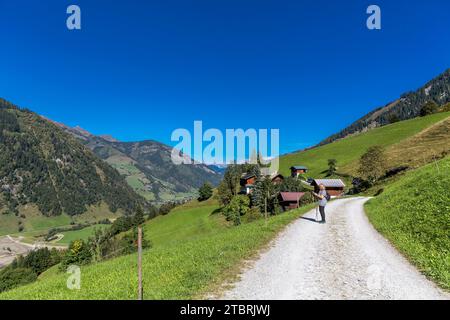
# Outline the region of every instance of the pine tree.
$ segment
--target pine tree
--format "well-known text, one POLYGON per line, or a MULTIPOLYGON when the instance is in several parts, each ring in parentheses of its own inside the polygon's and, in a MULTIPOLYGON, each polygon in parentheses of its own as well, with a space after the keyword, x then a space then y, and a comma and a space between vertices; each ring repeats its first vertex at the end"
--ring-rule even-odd
POLYGON ((136 210, 136 212, 133 220, 133 224, 136 226, 143 224, 145 222, 144 213, 142 207, 138 206, 136 210))
POLYGON ((199 196, 198 200, 200 201, 204 201, 210 198, 213 194, 213 190, 212 186, 208 183, 206 181, 199 189, 199 196))
POLYGON ((331 176, 335 174, 337 169, 337 160, 335 159, 328 159, 328 169, 327 176, 331 176))
POLYGON ((275 214, 279 211, 278 204, 278 198, 277 198, 279 190, 279 186, 272 183, 271 177, 263 177, 265 178, 258 179, 255 185, 254 190, 252 194, 252 205, 258 207, 261 213, 275 214))

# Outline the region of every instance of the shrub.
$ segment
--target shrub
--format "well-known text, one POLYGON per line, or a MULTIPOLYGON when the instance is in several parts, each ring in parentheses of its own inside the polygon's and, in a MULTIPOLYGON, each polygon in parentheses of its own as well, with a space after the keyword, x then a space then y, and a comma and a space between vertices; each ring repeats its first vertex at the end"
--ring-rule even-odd
POLYGON ((133 217, 127 216, 121 216, 115 220, 111 226, 110 231, 110 235, 115 235, 125 231, 130 230, 133 226, 133 217))
POLYGON ((430 115, 437 112, 438 110, 438 105, 433 101, 429 101, 421 108, 420 112, 420 116, 422 117, 425 116, 430 115))
POLYGON ((440 112, 450 112, 450 102, 446 104, 442 106, 441 105, 440 112))
POLYGON ((16 268, 8 267, 0 272, 0 292, 3 292, 19 286, 27 284, 33 282, 37 279, 37 275, 32 269, 28 268, 16 268))
POLYGON ((161 205, 159 209, 159 214, 162 215, 167 215, 175 206, 176 208, 176 204, 172 202, 168 202, 161 205))
POLYGON ((240 225, 241 223, 241 216, 245 215, 249 210, 250 200, 247 196, 243 195, 237 195, 232 198, 229 204, 224 207, 223 212, 228 222, 229 221, 233 221, 234 225, 240 225))
MULTIPOLYGON (((135 227, 132 231, 128 233, 120 240, 119 245, 121 254, 127 254, 132 253, 137 251, 138 233, 137 227, 135 227)), ((150 247, 150 243, 147 239, 146 241, 144 234, 144 230, 142 230, 142 248, 145 249, 150 247)))
POLYGON ((208 183, 204 183, 199 189, 199 196, 198 200, 200 201, 204 201, 210 198, 213 194, 213 190, 212 186, 208 183))
POLYGON ((385 155, 384 150, 381 146, 373 146, 368 148, 366 152, 362 155, 360 159, 359 172, 364 179, 368 181, 372 184, 383 175, 386 165, 386 159, 385 155))
POLYGON ((22 259, 17 261, 17 268, 28 268, 34 271, 38 275, 54 265, 61 261, 61 254, 55 249, 50 250, 47 248, 40 248, 42 249, 33 250, 26 256, 22 259))
POLYGON ((87 264, 91 261, 92 257, 89 247, 83 240, 75 240, 70 243, 69 247, 64 256, 61 265, 61 269, 64 270, 69 266, 73 264, 78 265, 83 265, 87 264))
POLYGON ((244 219, 246 223, 255 221, 262 218, 263 217, 260 211, 257 207, 253 207, 251 208, 250 208, 246 214, 245 213, 244 219))
POLYGON ((311 191, 309 191, 305 193, 305 195, 301 198, 300 198, 299 202, 299 206, 304 206, 315 202, 316 200, 316 199, 313 195, 311 191))

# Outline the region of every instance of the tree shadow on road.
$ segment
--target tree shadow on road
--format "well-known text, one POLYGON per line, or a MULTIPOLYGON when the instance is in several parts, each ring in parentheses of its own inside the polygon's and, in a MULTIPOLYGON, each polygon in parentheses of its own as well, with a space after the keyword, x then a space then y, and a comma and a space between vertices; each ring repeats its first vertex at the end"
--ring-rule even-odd
POLYGON ((300 217, 300 219, 306 220, 317 223, 321 221, 316 221, 315 219, 311 218, 304 217, 300 217))

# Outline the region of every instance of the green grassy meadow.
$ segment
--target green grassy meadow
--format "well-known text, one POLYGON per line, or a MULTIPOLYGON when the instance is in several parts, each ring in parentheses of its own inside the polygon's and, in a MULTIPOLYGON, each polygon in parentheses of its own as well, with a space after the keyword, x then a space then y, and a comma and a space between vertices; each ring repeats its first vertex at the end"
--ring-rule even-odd
POLYGON ((81 239, 82 240, 87 240, 93 235, 95 230, 98 229, 103 229, 109 227, 109 225, 101 224, 91 226, 87 227, 80 230, 61 232, 64 236, 60 241, 57 241, 57 244, 63 244, 67 245, 71 242, 75 240, 81 239))
MULTIPOLYGON (((155 243, 153 247, 143 251, 144 299, 185 299, 201 297, 205 293, 213 291, 224 281, 234 279, 242 261, 251 258, 281 230, 288 224, 313 207, 309 206, 272 217, 266 221, 262 219, 236 227, 226 227, 218 216, 211 216, 214 205, 204 204, 204 211, 193 208, 180 209, 161 218, 173 219, 166 229, 157 233, 157 226, 163 222, 151 221, 145 226, 146 236, 155 243), (198 214, 208 227, 203 227, 202 223, 193 222, 193 216, 198 214), (187 228, 196 225, 196 235, 187 228), (177 217, 188 224, 178 224, 177 217)), ((67 275, 50 271, 35 283, 0 294, 0 299, 136 299, 137 285, 137 255, 132 254, 96 264, 82 267, 82 282, 80 290, 70 290, 66 288, 67 275)))
MULTIPOLYGON (((19 210, 26 218, 21 218, 17 217, 13 214, 0 214, 0 236, 8 235, 20 236, 24 237, 23 242, 32 243, 48 233, 50 229, 55 228, 70 227, 74 223, 94 223, 101 220, 108 219, 113 220, 122 215, 121 211, 114 213, 111 212, 106 204, 103 202, 97 205, 89 207, 87 211, 81 215, 71 216, 64 214, 58 216, 48 217, 41 215, 35 206, 28 206, 19 210), (18 224, 19 218, 23 223, 24 231, 18 233, 18 224)), ((68 244, 67 239, 72 239, 76 238, 78 233, 84 239, 92 234, 94 228, 90 227, 84 229, 75 231, 68 231, 68 237, 57 244, 68 244)), ((103 225, 96 225, 99 227, 103 227, 103 225)))
POLYGON ((150 241, 154 247, 165 246, 173 244, 177 244, 181 241, 185 241, 201 237, 207 236, 229 227, 222 214, 218 213, 219 205, 217 201, 212 198, 204 202, 193 201, 182 206, 175 208, 167 216, 159 216, 147 222, 144 227, 144 232, 146 239, 150 241))
POLYGON ((426 275, 442 287, 448 290, 450 289, 450 216, 450 158, 446 158, 406 174, 400 179, 385 188, 384 192, 379 196, 369 201, 366 205, 366 209, 369 219, 378 231, 382 234, 401 252, 426 275))

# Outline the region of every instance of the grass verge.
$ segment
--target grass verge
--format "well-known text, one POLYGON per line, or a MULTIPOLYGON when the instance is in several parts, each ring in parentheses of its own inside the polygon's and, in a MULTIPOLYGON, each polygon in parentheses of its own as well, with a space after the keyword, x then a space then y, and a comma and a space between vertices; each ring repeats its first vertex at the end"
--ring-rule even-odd
POLYGON ((433 280, 444 289, 450 290, 450 195, 449 191, 450 181, 450 158, 446 158, 406 174, 399 180, 386 187, 384 192, 379 196, 369 201, 366 205, 366 211, 370 221, 380 233, 384 235, 388 240, 427 276, 433 280))

